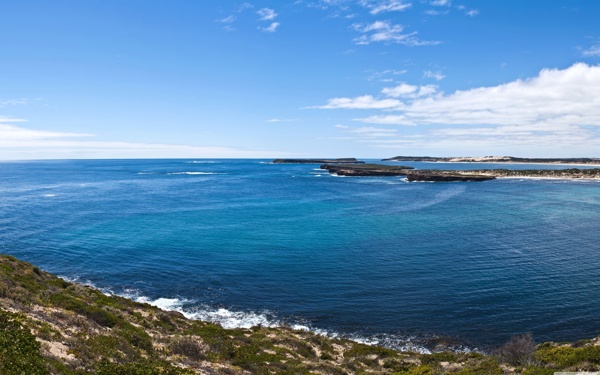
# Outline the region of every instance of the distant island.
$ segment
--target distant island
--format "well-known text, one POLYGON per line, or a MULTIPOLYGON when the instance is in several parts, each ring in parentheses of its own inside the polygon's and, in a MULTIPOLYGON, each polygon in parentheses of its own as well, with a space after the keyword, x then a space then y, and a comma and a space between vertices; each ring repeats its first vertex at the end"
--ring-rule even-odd
POLYGON ((600 158, 526 158, 507 156, 496 156, 474 157, 440 157, 418 156, 398 156, 386 159, 382 159, 382 161, 405 161, 428 162, 444 162, 467 163, 520 163, 543 164, 585 164, 600 165, 600 158))
POLYGON ((344 165, 336 164, 324 164, 319 168, 328 170, 331 173, 342 176, 406 176, 408 181, 435 181, 439 182, 468 181, 475 182, 495 179, 495 176, 474 173, 472 174, 458 173, 455 171, 443 171, 421 170, 416 170, 412 167, 408 166, 393 166, 378 164, 364 164, 356 165, 348 164, 344 165))
POLYGON ((492 180, 498 178, 549 178, 572 179, 600 179, 600 168, 584 169, 573 168, 565 169, 516 170, 502 169, 458 170, 418 170, 408 166, 394 166, 379 164, 326 164, 321 164, 320 168, 328 170, 330 173, 342 176, 406 176, 407 181, 455 182, 453 181, 478 182, 492 180))
POLYGON ((343 164, 350 163, 350 164, 365 163, 362 161, 360 161, 354 158, 347 158, 325 159, 312 159, 276 159, 271 162, 277 164, 317 164, 332 163, 343 164))

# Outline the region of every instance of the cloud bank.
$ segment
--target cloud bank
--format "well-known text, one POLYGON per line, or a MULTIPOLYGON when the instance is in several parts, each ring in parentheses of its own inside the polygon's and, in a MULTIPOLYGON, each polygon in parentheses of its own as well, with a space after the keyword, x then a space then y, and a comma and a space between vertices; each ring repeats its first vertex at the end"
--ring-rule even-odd
POLYGON ((188 145, 143 143, 115 141, 101 141, 87 140, 94 134, 60 132, 29 129, 19 124, 26 122, 22 119, 9 118, 0 116, 0 160, 51 159, 92 158, 198 158, 245 158, 254 157, 259 158, 270 157, 275 154, 287 154, 282 152, 246 150, 230 147, 205 147, 188 145))
POLYGON ((580 145, 580 150, 593 150, 600 145, 600 66, 577 63, 565 69, 543 69, 536 77, 489 87, 482 87, 445 94, 434 85, 417 86, 403 83, 395 87, 383 88, 381 97, 365 96, 354 98, 331 98, 327 104, 316 108, 329 109, 362 109, 379 110, 383 112, 354 120, 368 124, 407 126, 415 127, 419 130, 401 138, 379 140, 361 139, 357 141, 370 143, 379 147, 394 148, 423 145, 433 148, 449 147, 450 143, 463 142, 465 146, 486 148, 501 146, 530 145, 540 148, 580 145))
POLYGON ((447 95, 432 96, 436 92, 431 88, 425 97, 416 99, 397 108, 402 113, 398 115, 379 115, 363 119, 364 122, 406 125, 426 125, 430 124, 455 125, 483 125, 544 126, 583 125, 600 126, 600 66, 590 66, 583 63, 578 63, 564 70, 552 69, 543 69, 537 77, 526 80, 518 80, 497 86, 476 88, 447 95))

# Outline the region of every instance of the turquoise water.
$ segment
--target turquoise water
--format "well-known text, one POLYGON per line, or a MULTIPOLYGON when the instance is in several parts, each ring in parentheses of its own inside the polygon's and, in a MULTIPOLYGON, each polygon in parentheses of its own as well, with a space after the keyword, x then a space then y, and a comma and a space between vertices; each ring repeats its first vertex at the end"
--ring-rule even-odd
MULTIPOLYGON (((94 161, 0 162, 0 251, 27 260, 63 277, 94 285, 102 290, 184 312, 187 316, 215 321, 228 327, 283 324, 395 347, 427 347, 435 337, 451 337, 460 346, 485 348, 497 345, 515 333, 532 332, 536 340, 572 340, 600 335, 600 315, 596 307, 600 296, 600 182, 554 180, 502 179, 480 183, 408 183, 399 177, 364 178, 331 176, 314 165, 273 165, 264 160, 106 160, 94 161)), ((471 164, 402 163, 424 168, 480 168, 471 164)), ((530 169, 532 165, 514 165, 509 167, 530 169)), ((507 166, 484 164, 484 168, 507 166)))

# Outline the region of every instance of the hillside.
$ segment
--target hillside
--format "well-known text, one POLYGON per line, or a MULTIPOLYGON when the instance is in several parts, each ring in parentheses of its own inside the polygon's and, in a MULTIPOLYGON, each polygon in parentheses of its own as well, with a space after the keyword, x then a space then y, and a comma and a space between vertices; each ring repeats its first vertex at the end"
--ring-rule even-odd
POLYGON ((180 313, 163 311, 158 308, 119 297, 106 295, 90 287, 68 282, 12 257, 2 255, 0 259, 0 374, 120 374, 124 375, 181 374, 486 374, 552 374, 556 369, 581 370, 600 370, 600 341, 596 339, 561 345, 550 343, 534 346, 528 336, 523 336, 504 347, 498 356, 484 355, 477 353, 454 353, 446 352, 430 354, 404 353, 380 347, 365 345, 346 340, 338 340, 288 328, 262 328, 226 330, 217 325, 187 319, 180 313))

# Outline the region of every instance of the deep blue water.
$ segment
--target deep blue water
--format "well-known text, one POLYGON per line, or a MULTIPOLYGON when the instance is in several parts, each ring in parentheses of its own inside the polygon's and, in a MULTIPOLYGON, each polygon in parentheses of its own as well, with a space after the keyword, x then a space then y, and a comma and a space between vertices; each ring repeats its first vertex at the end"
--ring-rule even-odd
MULTIPOLYGON (((397 346, 436 336, 456 337, 471 347, 497 346, 515 333, 532 332, 536 340, 572 340, 600 335, 600 182, 502 179, 480 183, 408 183, 397 177, 366 178, 330 176, 315 165, 273 165, 261 160, 97 160, 87 161, 0 162, 0 251, 33 263, 50 272, 93 285, 110 292, 180 310, 193 317, 217 321, 228 327, 258 324, 285 324, 397 346)), ((474 168, 507 167, 498 165, 407 163, 422 168, 474 168)), ((531 164, 509 166, 513 168, 532 168, 531 164)))

